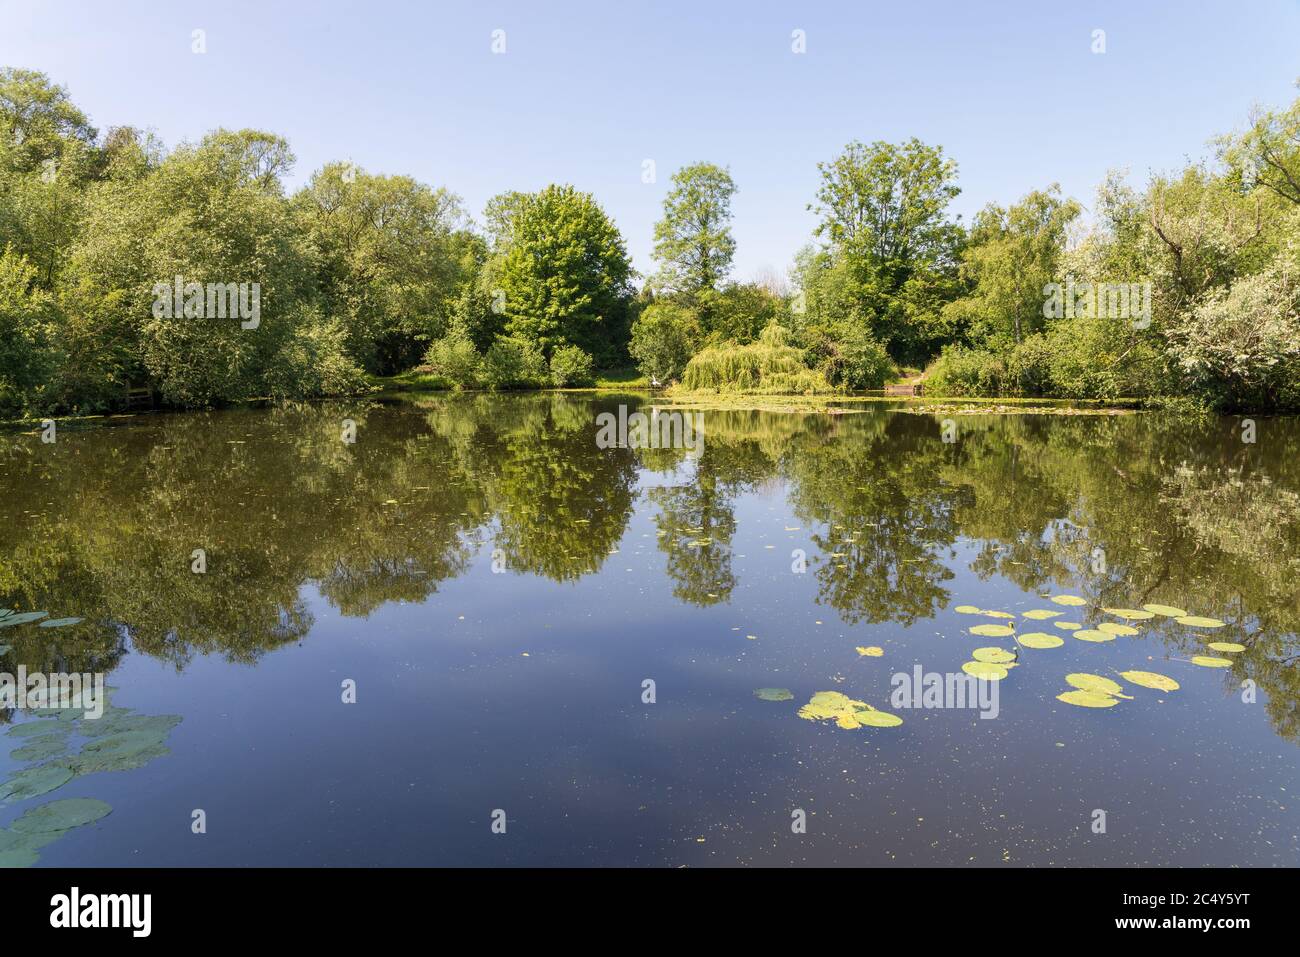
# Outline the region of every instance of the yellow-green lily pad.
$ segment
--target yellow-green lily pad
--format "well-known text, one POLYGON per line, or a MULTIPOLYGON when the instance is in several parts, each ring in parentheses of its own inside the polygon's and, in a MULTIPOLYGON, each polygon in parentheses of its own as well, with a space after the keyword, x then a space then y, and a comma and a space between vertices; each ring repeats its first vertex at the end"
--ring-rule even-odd
POLYGON ((993 625, 981 625, 975 626, 968 630, 973 634, 986 637, 1006 637, 1011 635, 1015 632, 1012 627, 1001 625, 993 625))
POLYGON ((1159 616, 1177 618, 1186 616, 1188 614, 1186 610, 1172 606, 1160 604, 1143 604, 1143 609, 1159 616))
POLYGON ((1097 625, 1097 630, 1102 631, 1117 636, 1129 636, 1139 634, 1139 630, 1129 625, 1112 622, 1105 622, 1097 625))
POLYGON ((1076 706, 1094 708, 1106 708, 1111 707, 1118 703, 1118 699, 1106 694, 1082 690, 1076 690, 1056 695, 1058 700, 1076 706))
POLYGON ((1177 690, 1181 687, 1176 680, 1162 674, 1138 670, 1120 672, 1121 677, 1133 684, 1152 689, 1164 691, 1172 691, 1177 690))
POLYGON ((1198 655, 1191 658, 1192 663, 1205 667, 1224 668, 1232 666, 1232 661, 1226 658, 1198 655))
POLYGON ((1230 642, 1211 642, 1206 646, 1210 649, 1221 652, 1232 653, 1238 653, 1246 651, 1246 647, 1242 644, 1230 642))
POLYGON ((1061 647, 1064 643, 1063 639, 1054 635, 1038 632, 1033 632, 1018 637, 1019 644, 1032 649, 1047 649, 1061 647))
POLYGON ((1148 620, 1154 617, 1154 613, 1144 609, 1118 608, 1112 608, 1108 607, 1103 609, 1107 613, 1129 620, 1148 620))
POLYGON ((793 695, 790 690, 782 688, 759 688, 752 693, 761 700, 779 702, 793 699, 793 695))
POLYGON ((972 652, 972 658, 976 661, 1002 664, 1015 661, 1016 657, 1014 653, 997 647, 984 647, 976 649, 972 652))
POLYGON ((1087 600, 1081 597, 1072 595, 1057 595, 1050 598, 1051 601, 1059 605, 1075 607, 1088 604, 1087 600))
POLYGON ((1066 621, 1068 622, 1052 622, 1053 626, 1063 630, 1070 631, 1081 629, 1083 627, 1081 623, 1066 621))
POLYGON ((1033 609, 1022 613, 1023 617, 1033 620, 1044 620, 1056 617, 1064 613, 1063 612, 1043 609, 1033 609))
POLYGON ((1201 616, 1183 616, 1176 618, 1179 623, 1193 627, 1217 629, 1225 626, 1226 623, 1220 620, 1201 616))
POLYGON ((893 713, 873 709, 857 712, 854 717, 860 725, 868 727, 895 727, 900 725, 904 722, 900 717, 893 713))
POLYGON ((1073 637, 1080 640, 1097 643, 1106 642, 1115 640, 1115 635, 1096 629, 1081 629, 1073 632, 1073 637))
POLYGON ((1086 673, 1071 673, 1065 679, 1067 683, 1080 690, 1106 694, 1121 697, 1123 689, 1121 685, 1114 681, 1103 676, 1086 673))
POLYGON ((1008 668, 1002 664, 975 660, 967 662, 962 665, 963 671, 979 679, 988 680, 1000 680, 1008 676, 1008 668))

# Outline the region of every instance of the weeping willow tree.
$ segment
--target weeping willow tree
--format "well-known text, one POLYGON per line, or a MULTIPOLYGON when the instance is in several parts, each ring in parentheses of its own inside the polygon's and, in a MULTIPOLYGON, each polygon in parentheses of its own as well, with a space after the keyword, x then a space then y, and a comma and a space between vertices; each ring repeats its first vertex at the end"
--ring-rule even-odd
POLYGON ((789 331, 773 322, 763 330, 757 341, 744 345, 729 344, 705 348, 694 356, 687 365, 682 380, 683 388, 690 391, 735 392, 781 394, 831 393, 837 391, 821 372, 811 369, 805 361, 803 351, 789 344, 789 331))

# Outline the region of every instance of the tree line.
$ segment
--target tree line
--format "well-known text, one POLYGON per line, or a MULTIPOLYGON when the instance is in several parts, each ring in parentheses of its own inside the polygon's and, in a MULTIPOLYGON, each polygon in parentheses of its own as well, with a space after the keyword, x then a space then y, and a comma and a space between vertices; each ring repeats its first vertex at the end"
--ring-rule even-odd
POLYGON ((853 144, 819 169, 816 236, 797 255, 788 277, 735 281, 731 201, 738 188, 728 169, 702 161, 675 172, 654 235, 654 272, 642 278, 633 269, 620 231, 593 196, 566 184, 491 198, 477 224, 455 194, 405 176, 373 174, 344 162, 326 164, 292 195, 284 185, 296 159, 284 138, 260 130, 223 130, 167 150, 152 134, 127 126, 99 132, 63 89, 40 72, 0 68, 0 418, 116 409, 134 389, 175 407, 204 407, 256 397, 307 398, 366 392, 376 378, 417 369, 436 385, 495 388, 584 385, 600 370, 635 365, 654 382, 714 390, 801 392, 876 389, 903 372, 922 372, 928 394, 1045 396, 1104 400, 1126 397, 1227 409, 1300 409, 1300 104, 1252 116, 1246 130, 1216 140, 1214 157, 1134 187, 1119 173, 1106 178, 1090 211, 1049 184, 1007 207, 991 203, 966 224, 950 210, 959 193, 957 164, 939 147, 920 142, 853 144), (254 285, 260 320, 250 323, 199 312, 202 288, 254 285), (195 309, 156 309, 159 284, 195 290, 195 309))

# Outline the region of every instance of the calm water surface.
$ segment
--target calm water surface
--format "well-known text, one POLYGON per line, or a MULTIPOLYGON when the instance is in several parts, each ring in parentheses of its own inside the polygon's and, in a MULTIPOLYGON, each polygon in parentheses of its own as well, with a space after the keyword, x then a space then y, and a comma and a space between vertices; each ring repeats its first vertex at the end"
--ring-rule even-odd
MULTIPOLYGON (((163 752, 122 770, 86 768, 50 793, 0 804, 0 828, 47 800, 92 796, 113 812, 40 848, 39 865, 1102 865, 1300 865, 1300 640, 1300 420, 1259 418, 1255 444, 1242 443, 1236 419, 1191 424, 1158 416, 957 416, 957 442, 942 442, 939 417, 879 408, 853 415, 707 412, 703 452, 597 448, 595 415, 638 398, 529 395, 141 416, 59 431, 56 444, 13 432, 0 439, 0 607, 85 618, 78 626, 0 628, 0 669, 107 671, 115 705, 144 716, 179 715, 163 752), (1043 607, 1088 627, 1151 602, 1228 622, 1210 633, 1158 616, 1109 643, 1080 642, 1048 621, 1018 621, 1017 630, 1059 632, 1063 647, 1024 651, 1000 687, 997 719, 969 709, 903 710, 889 703, 895 672, 958 672, 977 647, 1015 645, 968 631, 1001 620, 954 612, 960 604, 1012 613, 1043 607), (1125 686, 1131 697, 1108 709, 1075 708, 1056 699, 1074 671, 1111 676, 1131 668, 1160 672, 1181 683, 1172 693, 1125 686), (901 727, 848 730, 797 715, 817 691, 837 691, 903 717, 901 727), (1191 664, 1211 640, 1244 644, 1228 669, 1191 664), (759 701, 757 688, 789 688, 792 701, 759 701), (1079 594, 1088 605, 1062 609, 1046 596, 1079 594), (194 549, 207 550, 207 574, 190 571, 194 549), (191 834, 191 811, 202 808, 208 833, 191 834), (493 810, 506 811, 507 834, 491 833, 493 810), (793 810, 807 812, 807 834, 792 834, 793 810), (356 444, 340 441, 346 417, 357 421, 356 444), (1106 811, 1106 833, 1093 833, 1094 811, 1106 811)), ((0 780, 65 755, 15 759, 32 713, 1 713, 0 780)))

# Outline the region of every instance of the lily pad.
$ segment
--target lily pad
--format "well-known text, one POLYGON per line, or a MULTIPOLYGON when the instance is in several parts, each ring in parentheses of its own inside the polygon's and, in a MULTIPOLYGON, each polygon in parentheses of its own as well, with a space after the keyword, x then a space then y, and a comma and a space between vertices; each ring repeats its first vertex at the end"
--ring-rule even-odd
POLYGON ((762 700, 779 702, 793 699, 793 694, 789 689, 779 688, 760 688, 753 692, 755 696, 762 700))
POLYGON ((869 727, 895 727, 900 725, 904 722, 900 717, 892 713, 873 709, 869 711, 859 711, 854 716, 859 724, 869 727))
POLYGON ((0 620, 0 628, 15 626, 39 620, 48 616, 48 612, 42 611, 32 612, 14 614, 6 617, 0 620))
POLYGON ((1106 642, 1115 640, 1115 635, 1107 632, 1095 629, 1081 629, 1073 632, 1073 637, 1080 640, 1097 643, 1106 642))
POLYGON ((26 744, 10 752, 10 757, 16 760, 27 762, 46 759, 62 753, 67 749, 68 743, 65 737, 57 735, 43 735, 28 740, 26 744))
POLYGON ((77 617, 70 618, 48 619, 40 623, 38 627, 45 628, 64 627, 80 623, 85 619, 77 617))
POLYGON ((1246 651, 1246 646, 1238 643, 1228 642, 1211 642, 1206 646, 1210 649, 1221 652, 1232 653, 1239 653, 1246 651))
POLYGON ((989 617, 1010 620, 1014 620, 1016 616, 1013 614, 1001 611, 985 610, 983 614, 989 617))
POLYGON ((1192 663, 1205 667, 1224 668, 1232 666, 1232 661, 1228 659, 1219 657, 1198 655, 1191 658, 1192 663))
POLYGON ((1033 632, 1018 637, 1019 644, 1032 649, 1048 649, 1060 647, 1064 644, 1063 639, 1054 635, 1038 632, 1033 632))
POLYGON ((1001 664, 1016 661, 1016 655, 1009 651, 995 647, 984 647, 976 649, 972 652, 972 658, 976 661, 1001 664))
POLYGON ((1056 695, 1058 700, 1076 706, 1092 708, 1109 708, 1118 703, 1118 699, 1106 694, 1082 690, 1076 690, 1056 695))
POLYGON ((23 800, 45 794, 60 787, 73 777, 73 770, 54 762, 16 772, 5 781, 0 783, 0 800, 23 800))
POLYGON ((1175 619, 1180 623, 1193 627, 1217 629, 1225 626, 1226 623, 1220 620, 1206 617, 1196 616, 1182 616, 1175 619))
POLYGON ((864 647, 860 646, 855 649, 860 656, 879 657, 883 656, 884 652, 882 648, 876 646, 864 647))
POLYGON ((42 833, 56 831, 63 831, 97 821, 113 811, 111 806, 100 800, 89 798, 73 798, 53 801, 28 810, 10 826, 17 833, 42 833))
POLYGON ((1088 605, 1087 600, 1081 597, 1072 595, 1057 595, 1050 598, 1051 601, 1059 605, 1074 607, 1088 605))
POLYGON ((1006 665, 975 660, 963 663, 962 668, 964 672, 982 680, 1000 680, 1006 677, 1009 672, 1006 665))
POLYGON ((959 605, 954 608, 954 612, 962 614, 971 614, 975 615, 982 614, 982 611, 979 607, 971 605, 959 605))
POLYGON ((71 729, 67 724, 54 719, 49 720, 29 721, 12 727, 7 733, 13 737, 29 737, 53 733, 67 734, 71 729))
POLYGON ((21 833, 10 830, 0 830, 0 868, 16 868, 33 866, 39 858, 37 851, 61 837, 62 832, 21 833))
POLYGON ((1023 617, 1033 620, 1044 620, 1056 617, 1064 613, 1063 612, 1043 609, 1033 609, 1022 613, 1023 617))
POLYGON ((1118 608, 1107 608, 1102 609, 1108 613, 1129 620, 1148 620, 1154 617, 1154 613, 1144 609, 1118 608))
POLYGON ((1172 606, 1159 604, 1143 604, 1143 609, 1159 616, 1177 618, 1186 616, 1187 612, 1183 609, 1172 606))
POLYGON ((1086 673, 1073 673, 1065 677, 1067 683, 1080 690, 1122 697, 1123 687, 1116 682, 1103 676, 1086 673))
POLYGON ((986 637, 1006 637, 1014 634, 1014 629, 1008 626, 988 624, 990 625, 977 625, 968 630, 973 634, 986 637))
POLYGON ((1097 630, 1102 631, 1117 636, 1130 636, 1139 634, 1139 629, 1133 627, 1129 625, 1112 622, 1105 622, 1097 625, 1097 630))
POLYGON ((1053 626, 1063 630, 1070 631, 1081 629, 1082 623, 1068 622, 1052 622, 1053 626))
POLYGON ((1137 670, 1133 670, 1119 673, 1125 680, 1133 684, 1152 689, 1164 691, 1172 691, 1177 690, 1181 687, 1177 681, 1167 676, 1152 672, 1137 670))

